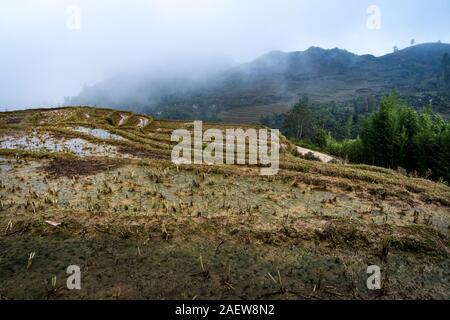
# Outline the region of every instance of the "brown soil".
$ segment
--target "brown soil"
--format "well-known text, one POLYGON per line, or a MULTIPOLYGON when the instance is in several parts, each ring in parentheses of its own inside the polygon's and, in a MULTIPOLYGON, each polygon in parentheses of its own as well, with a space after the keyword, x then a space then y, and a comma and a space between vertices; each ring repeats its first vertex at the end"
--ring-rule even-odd
POLYGON ((6 124, 19 124, 24 118, 25 117, 15 116, 10 116, 12 117, 7 117, 6 120, 6 124))
POLYGON ((112 160, 96 160, 68 159, 59 158, 51 160, 48 164, 41 167, 42 170, 51 176, 56 177, 62 177, 85 176, 94 175, 101 172, 116 168, 119 166, 119 162, 112 160))

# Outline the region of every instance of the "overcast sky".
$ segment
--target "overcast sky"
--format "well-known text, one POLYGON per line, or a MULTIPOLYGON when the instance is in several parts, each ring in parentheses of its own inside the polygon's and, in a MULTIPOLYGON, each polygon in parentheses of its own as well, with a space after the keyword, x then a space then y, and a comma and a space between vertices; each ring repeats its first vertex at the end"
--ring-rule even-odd
POLYGON ((381 55, 391 52, 394 45, 406 48, 414 38, 417 43, 442 41, 450 43, 450 0, 444 0, 317 0, 313 1, 299 0, 57 0, 0 0, 0 110, 41 106, 52 106, 62 103, 64 96, 76 95, 84 83, 90 85, 119 72, 135 73, 156 72, 194 72, 219 68, 251 60, 271 50, 291 51, 304 50, 311 46, 330 48, 338 47, 355 53, 381 55), (377 10, 367 10, 371 5, 376 5, 377 10))

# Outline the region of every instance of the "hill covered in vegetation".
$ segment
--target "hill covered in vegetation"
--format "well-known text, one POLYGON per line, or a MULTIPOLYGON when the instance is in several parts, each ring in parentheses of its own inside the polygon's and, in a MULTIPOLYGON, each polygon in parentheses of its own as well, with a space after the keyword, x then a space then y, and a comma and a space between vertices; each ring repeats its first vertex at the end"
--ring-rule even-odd
POLYGON ((274 128, 279 128, 287 136, 297 142, 329 153, 354 163, 363 163, 403 170, 407 173, 443 181, 450 181, 450 121, 433 111, 431 104, 426 108, 418 112, 411 107, 407 102, 400 99, 395 91, 392 95, 381 98, 379 105, 372 112, 354 111, 337 108, 333 106, 312 104, 305 98, 300 100, 288 114, 267 116, 262 118, 262 123, 274 128))
POLYGON ((201 79, 193 80, 188 77, 175 79, 159 75, 150 75, 145 78, 118 76, 83 90, 77 97, 68 98, 66 103, 80 105, 104 105, 130 108, 132 110, 152 114, 162 118, 183 119, 197 119, 243 123, 259 122, 261 116, 287 112, 305 94, 315 103, 333 103, 345 108, 359 108, 367 111, 383 96, 395 90, 417 110, 431 103, 436 112, 448 116, 450 112, 450 45, 442 43, 427 43, 413 46, 379 57, 368 55, 357 55, 337 48, 329 50, 314 47, 302 52, 271 52, 249 63, 201 79))

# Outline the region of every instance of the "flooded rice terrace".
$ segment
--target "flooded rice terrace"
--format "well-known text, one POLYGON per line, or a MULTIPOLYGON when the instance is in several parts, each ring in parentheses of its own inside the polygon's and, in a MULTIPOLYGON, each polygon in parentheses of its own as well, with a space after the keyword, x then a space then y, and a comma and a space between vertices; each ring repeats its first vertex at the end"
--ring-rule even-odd
MULTIPOLYGON (((94 143, 81 138, 74 138, 58 137, 49 133, 42 133, 37 131, 33 131, 29 134, 24 134, 20 136, 14 135, 7 135, 0 138, 0 149, 33 151, 48 152, 60 152, 71 153, 80 157, 90 157, 99 156, 132 158, 132 156, 124 154, 118 152, 118 147, 104 143, 94 143)), ((121 141, 126 139, 102 129, 94 129, 82 127, 76 127, 73 131, 87 134, 99 139, 121 141)))
POLYGON ((103 129, 96 129, 84 127, 77 127, 75 128, 68 128, 78 132, 86 134, 87 134, 100 139, 111 140, 115 140, 122 141, 126 140, 126 139, 120 136, 103 129))

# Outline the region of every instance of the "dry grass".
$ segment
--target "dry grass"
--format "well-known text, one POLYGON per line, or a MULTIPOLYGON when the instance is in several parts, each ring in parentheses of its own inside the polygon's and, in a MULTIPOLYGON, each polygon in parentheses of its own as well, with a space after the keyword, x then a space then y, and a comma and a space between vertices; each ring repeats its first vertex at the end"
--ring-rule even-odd
MULTIPOLYGON (((153 120, 144 128, 137 127, 139 115, 133 115, 119 127, 120 111, 90 108, 65 108, 0 114, 0 136, 35 131, 50 133, 60 138, 79 137, 94 143, 116 146, 122 153, 133 154, 135 158, 79 158, 72 154, 21 150, 0 150, 0 259, 0 296, 14 298, 117 298, 120 287, 120 298, 216 298, 283 299, 434 298, 448 298, 448 286, 442 282, 442 274, 448 274, 450 209, 450 190, 448 186, 421 179, 410 178, 391 170, 367 166, 328 164, 296 158, 289 152, 293 147, 285 138, 279 175, 263 178, 257 166, 221 166, 173 165, 169 159, 171 146, 170 135, 174 128, 190 128, 191 122, 153 120), (55 278, 64 279, 65 275, 58 273, 64 265, 79 263, 84 269, 83 292, 73 293, 57 287, 55 278), (390 282, 381 293, 369 292, 365 286, 365 268, 370 264, 379 264, 386 270, 390 282), (123 137, 124 141, 101 139, 67 129, 74 124, 103 129, 123 137), (41 120, 52 117, 52 123, 41 120), (52 279, 45 287, 45 279, 52 279)), ((205 124, 204 129, 216 125, 205 124)))

